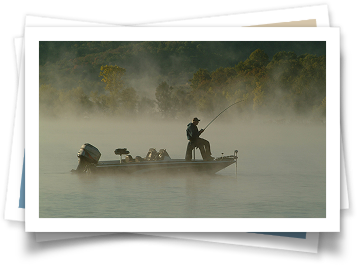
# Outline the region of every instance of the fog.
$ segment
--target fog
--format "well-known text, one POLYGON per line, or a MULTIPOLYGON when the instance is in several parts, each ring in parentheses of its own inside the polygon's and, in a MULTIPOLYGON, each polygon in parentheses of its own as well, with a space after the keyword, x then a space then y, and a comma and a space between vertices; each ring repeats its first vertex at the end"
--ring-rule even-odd
MULTIPOLYGON (((69 59, 71 50, 53 59, 52 63, 42 63, 40 70, 40 217, 175 217, 322 218, 326 216, 326 115, 325 58, 312 55, 297 56, 312 50, 324 54, 324 43, 286 43, 281 47, 273 47, 272 43, 261 42, 269 50, 269 56, 257 47, 251 47, 244 53, 239 48, 241 42, 223 51, 218 49, 225 47, 226 43, 211 43, 203 48, 204 43, 147 43, 135 46, 105 47, 111 43, 86 43, 81 48, 83 52, 89 52, 86 56, 69 59), (101 151, 101 161, 120 159, 113 151, 118 148, 127 148, 132 156, 145 157, 150 148, 166 149, 172 159, 183 159, 187 148, 186 127, 194 117, 200 118, 199 129, 204 128, 222 111, 238 100, 244 100, 226 110, 200 136, 210 142, 213 157, 232 154, 238 149, 238 172, 232 165, 212 176, 197 175, 111 176, 79 176, 70 174, 70 170, 77 168, 77 152, 84 143, 90 143, 101 151), (125 69, 125 76, 116 75, 114 70, 108 74, 108 83, 102 83, 99 74, 102 65, 117 66, 125 69), (299 53, 280 52, 273 61, 273 55, 287 47, 298 47, 299 53), (89 45, 97 45, 104 51, 93 53, 89 45)), ((196 149, 196 158, 201 159, 200 153, 196 149)))
MULTIPOLYGON (((130 116, 154 118, 164 117, 174 119, 181 119, 190 116, 206 116, 210 118, 234 102, 244 99, 244 102, 232 108, 231 112, 234 117, 247 120, 267 119, 263 116, 270 115, 267 121, 296 122, 325 122, 326 80, 325 44, 321 42, 178 42, 165 42, 119 43, 117 48, 115 42, 79 42, 75 46, 64 42, 52 60, 49 52, 45 53, 50 61, 40 66, 40 113, 44 116, 62 118, 69 118, 75 115, 79 118, 100 116, 104 118, 115 116, 121 119, 130 116), (115 76, 115 71, 104 74, 111 77, 111 83, 102 83, 101 66, 119 66, 125 70, 125 75, 115 76), (158 87, 164 82, 167 86, 158 91, 158 87), (76 56, 75 49, 79 50, 76 56), (323 55, 318 57, 314 54, 323 55)), ((58 44, 49 42, 49 46, 58 44)), ((40 45, 48 45, 44 42, 40 45)))
MULTIPOLYGON (((120 158, 113 153, 116 148, 127 148, 131 153, 133 157, 138 156, 145 157, 149 148, 166 149, 171 157, 183 159, 186 151, 187 142, 186 133, 186 125, 192 121, 191 116, 186 119, 175 120, 167 119, 154 120, 137 118, 132 120, 127 120, 115 118, 99 119, 40 119, 40 145, 58 145, 67 147, 66 156, 73 157, 73 164, 77 162, 75 156, 82 144, 90 143, 98 148, 102 154, 101 160, 114 160, 120 158)), ((280 120, 267 122, 269 119, 257 120, 248 122, 244 120, 230 118, 226 113, 222 113, 206 130, 200 137, 210 141, 213 156, 230 155, 237 149, 240 156, 254 160, 254 149, 268 149, 272 155, 283 146, 290 147, 292 154, 301 155, 299 151, 303 146, 311 148, 318 145, 322 152, 325 147, 326 133, 324 124, 310 124, 288 123, 280 120)), ((197 117, 201 120, 198 126, 199 129, 203 128, 212 120, 205 117, 197 117)), ((195 156, 201 158, 198 149, 195 156)))
MULTIPOLYGON (((282 218, 325 217, 326 153, 326 140, 325 125, 307 124, 268 124, 235 120, 227 121, 216 119, 201 136, 211 142, 212 156, 233 155, 234 150, 238 150, 238 172, 235 176, 235 166, 232 165, 213 176, 187 174, 180 176, 158 174, 141 176, 114 175, 105 177, 100 175, 80 176, 70 174, 70 170, 77 167, 77 153, 82 144, 90 143, 99 149, 102 155, 100 161, 120 159, 113 151, 117 148, 127 148, 133 157, 138 155, 144 157, 150 148, 165 149, 173 159, 184 159, 187 143, 185 129, 191 118, 182 121, 172 120, 163 122, 143 120, 125 121, 116 119, 84 120, 40 120, 40 217, 47 217, 243 217, 256 218, 273 217, 282 218)), ((209 121, 202 118, 198 128, 205 127, 209 121)), ((196 159, 202 158, 196 149, 196 159)))

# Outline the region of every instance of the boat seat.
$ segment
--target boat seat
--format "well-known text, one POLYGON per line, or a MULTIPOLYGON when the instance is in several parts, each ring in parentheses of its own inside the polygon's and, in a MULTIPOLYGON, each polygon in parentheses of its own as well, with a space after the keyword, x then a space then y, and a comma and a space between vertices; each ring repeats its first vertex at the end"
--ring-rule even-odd
POLYGON ((135 161, 131 155, 127 155, 125 158, 125 161, 126 163, 135 162, 135 161))

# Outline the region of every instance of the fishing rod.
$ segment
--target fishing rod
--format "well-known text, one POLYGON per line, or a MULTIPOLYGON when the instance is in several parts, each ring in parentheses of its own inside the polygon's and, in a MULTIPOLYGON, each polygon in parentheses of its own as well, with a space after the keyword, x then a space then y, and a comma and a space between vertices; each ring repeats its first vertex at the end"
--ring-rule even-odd
POLYGON ((236 104, 240 103, 241 102, 245 100, 241 100, 239 101, 238 101, 232 104, 225 109, 216 116, 203 130, 207 130, 206 129, 214 120, 218 118, 218 116, 219 116, 225 111, 229 108, 236 104))

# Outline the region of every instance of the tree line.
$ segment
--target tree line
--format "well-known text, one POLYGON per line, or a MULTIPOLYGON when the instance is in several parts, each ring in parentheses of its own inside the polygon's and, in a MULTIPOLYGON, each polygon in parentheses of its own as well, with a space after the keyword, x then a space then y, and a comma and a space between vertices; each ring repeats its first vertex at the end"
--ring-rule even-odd
MULTIPOLYGON (((41 78, 40 70, 40 114, 55 117, 66 116, 90 117, 96 115, 133 117, 140 116, 148 116, 166 119, 180 118, 190 116, 207 115, 211 116, 231 104, 239 100, 245 100, 241 103, 236 105, 232 111, 238 116, 250 119, 256 114, 271 114, 277 117, 283 117, 290 113, 320 119, 326 117, 326 55, 303 54, 298 56, 295 52, 280 51, 274 54, 271 60, 266 52, 261 49, 256 49, 248 57, 232 66, 224 67, 218 67, 212 70, 208 68, 200 68, 192 74, 190 78, 176 84, 164 78, 158 80, 154 98, 141 96, 137 89, 128 84, 126 79, 127 69, 115 64, 101 65, 99 73, 92 70, 91 74, 100 78, 100 83, 84 79, 73 89, 61 89, 53 85, 53 79, 56 79, 56 75, 50 76, 51 70, 47 69, 41 78)), ((62 64, 69 63, 65 59, 62 64)), ((46 68, 51 68, 48 63, 46 68)))

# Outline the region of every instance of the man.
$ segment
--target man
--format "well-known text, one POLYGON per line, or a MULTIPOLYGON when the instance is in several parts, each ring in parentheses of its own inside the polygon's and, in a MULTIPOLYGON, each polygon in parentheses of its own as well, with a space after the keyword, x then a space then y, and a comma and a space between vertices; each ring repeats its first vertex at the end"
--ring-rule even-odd
POLYGON ((205 139, 198 137, 203 133, 204 129, 198 130, 197 126, 200 120, 196 117, 194 117, 192 123, 187 124, 186 135, 187 133, 187 138, 189 141, 187 147, 185 159, 187 161, 191 161, 192 159, 192 150, 197 146, 200 150, 203 160, 210 161, 215 159, 211 156, 210 143, 206 140, 205 139))

